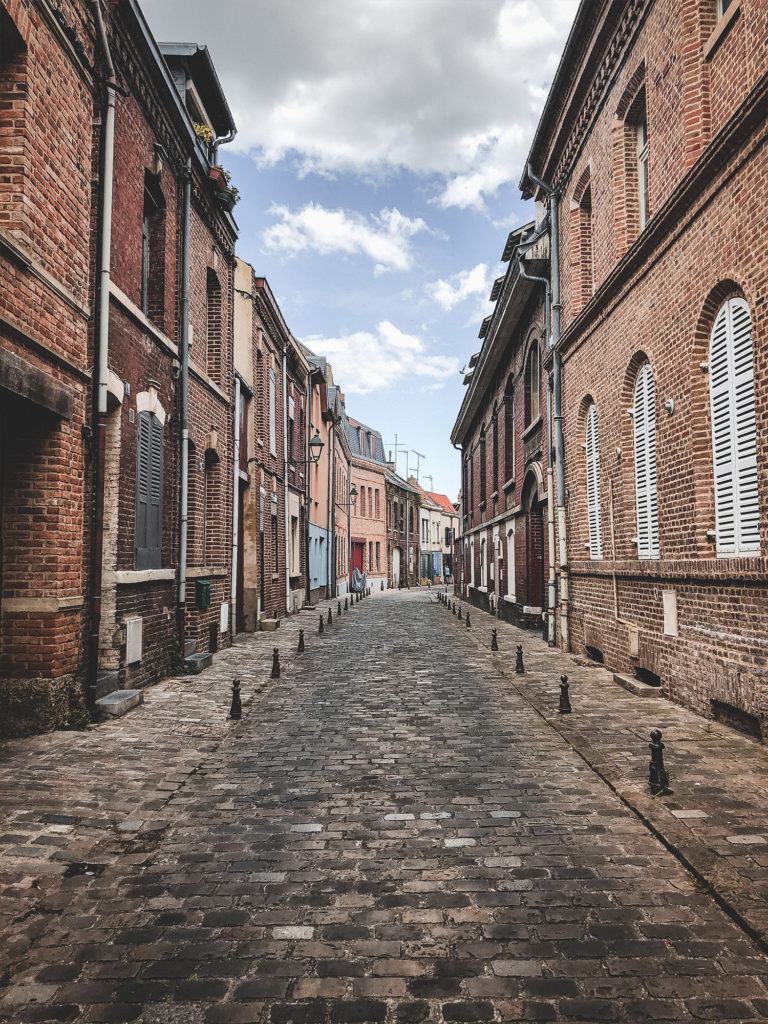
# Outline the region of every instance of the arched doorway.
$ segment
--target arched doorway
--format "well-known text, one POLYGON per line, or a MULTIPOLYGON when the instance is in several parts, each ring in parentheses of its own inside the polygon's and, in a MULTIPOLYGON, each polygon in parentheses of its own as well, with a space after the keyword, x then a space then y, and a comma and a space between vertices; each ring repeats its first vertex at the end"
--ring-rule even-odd
POLYGON ((544 512, 545 504, 540 498, 539 480, 534 473, 529 473, 524 486, 522 504, 523 508, 524 548, 525 565, 523 574, 525 589, 523 597, 524 613, 530 624, 537 628, 540 626, 545 594, 544 533, 544 512))

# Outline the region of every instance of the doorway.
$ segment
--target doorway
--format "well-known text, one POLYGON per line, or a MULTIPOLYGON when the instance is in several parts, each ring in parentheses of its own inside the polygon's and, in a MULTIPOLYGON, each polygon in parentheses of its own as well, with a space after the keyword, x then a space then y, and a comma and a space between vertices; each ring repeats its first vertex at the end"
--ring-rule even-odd
POLYGON ((401 558, 401 551, 399 547, 394 547, 392 554, 392 578, 393 584, 396 588, 400 588, 401 558))

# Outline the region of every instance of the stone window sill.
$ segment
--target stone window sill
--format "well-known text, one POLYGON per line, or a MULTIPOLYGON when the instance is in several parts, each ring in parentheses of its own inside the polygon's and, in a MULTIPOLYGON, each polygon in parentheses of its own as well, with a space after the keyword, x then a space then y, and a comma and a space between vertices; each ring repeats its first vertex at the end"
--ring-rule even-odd
POLYGON ((541 426, 542 420, 541 415, 540 415, 526 427, 522 434, 522 439, 525 440, 531 435, 541 426))
POLYGON ((733 25, 739 16, 740 12, 740 3, 734 3, 719 20, 715 28, 704 46, 702 54, 704 62, 710 61, 723 40, 729 33, 733 25))
POLYGON ((512 477, 503 484, 502 488, 505 492, 510 490, 515 487, 515 479, 516 478, 512 477))

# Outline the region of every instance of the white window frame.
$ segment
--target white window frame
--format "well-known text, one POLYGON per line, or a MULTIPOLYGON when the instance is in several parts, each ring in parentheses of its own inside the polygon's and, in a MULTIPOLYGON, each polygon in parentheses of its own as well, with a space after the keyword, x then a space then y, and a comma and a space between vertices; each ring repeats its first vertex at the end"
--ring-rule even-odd
POLYGON ((728 300, 717 313, 710 338, 709 365, 710 405, 715 496, 716 552, 718 557, 758 556, 760 552, 758 474, 757 469, 757 429, 755 409, 752 322, 749 307, 743 299, 735 297, 728 300))
POLYGON ((599 560, 603 559, 600 490, 600 470, 598 420, 596 407, 594 403, 589 406, 586 419, 586 478, 588 527, 590 559, 599 560))
POLYGON ((639 370, 635 384, 633 406, 633 440, 635 479, 636 513, 637 535, 635 539, 637 546, 637 558, 643 560, 660 559, 656 454, 655 381, 650 363, 646 363, 639 370))
POLYGON ((506 597, 513 602, 516 600, 515 557, 515 534, 516 530, 515 523, 513 522, 507 526, 506 537, 506 543, 507 547, 506 556, 506 566, 507 580, 506 597))

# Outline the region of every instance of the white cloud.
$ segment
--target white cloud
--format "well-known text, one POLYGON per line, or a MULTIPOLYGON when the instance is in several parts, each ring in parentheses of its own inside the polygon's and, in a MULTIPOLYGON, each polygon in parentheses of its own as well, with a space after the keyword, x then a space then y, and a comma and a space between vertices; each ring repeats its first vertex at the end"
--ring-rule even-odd
POLYGON ((489 265, 481 262, 473 268, 460 271, 452 275, 447 279, 440 279, 427 286, 427 291, 431 298, 446 311, 452 310, 455 306, 469 298, 479 297, 483 300, 487 301, 493 282, 489 265))
POLYGON ((143 0, 143 6, 157 38, 178 38, 180 24, 187 35, 208 43, 240 131, 233 145, 265 167, 292 159, 300 173, 353 174, 376 179, 404 169, 428 178, 435 175, 434 199, 439 205, 478 208, 506 182, 517 179, 578 0, 315 0, 304 5, 277 0, 230 0, 218 5, 196 0, 143 0))
POLYGON ((406 271, 412 267, 414 261, 409 239, 419 232, 428 229, 422 218, 409 219, 396 209, 385 209, 367 218, 357 213, 339 209, 331 210, 314 203, 309 203, 294 212, 282 205, 272 205, 270 213, 280 218, 279 222, 266 229, 263 236, 266 249, 290 256, 309 251, 325 255, 335 252, 351 255, 358 254, 369 257, 374 263, 375 274, 393 270, 406 271))
POLYGON ((312 351, 327 358, 333 366, 334 379, 346 393, 364 394, 391 389, 395 385, 402 382, 414 385, 425 385, 432 389, 440 388, 453 376, 459 372, 460 364, 456 357, 441 355, 429 355, 423 341, 417 336, 404 333, 389 321, 382 321, 377 325, 375 333, 361 331, 335 338, 316 336, 305 337, 301 340, 312 351))

